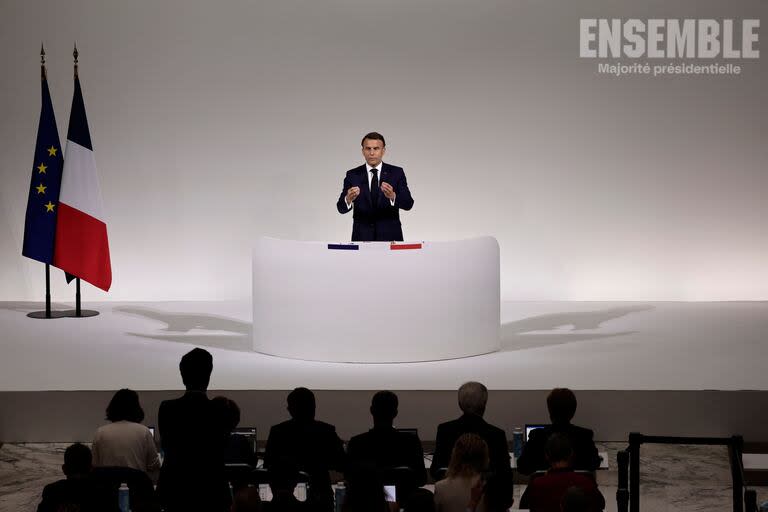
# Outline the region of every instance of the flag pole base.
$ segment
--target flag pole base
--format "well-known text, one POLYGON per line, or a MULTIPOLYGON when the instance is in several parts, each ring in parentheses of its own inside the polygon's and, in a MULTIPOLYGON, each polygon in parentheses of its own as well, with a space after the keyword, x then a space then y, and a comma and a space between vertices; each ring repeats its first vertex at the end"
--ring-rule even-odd
POLYGON ((73 318, 83 318, 96 316, 100 314, 99 311, 93 310, 82 309, 78 312, 75 308, 74 310, 67 310, 62 312, 64 317, 73 318))
POLYGON ((62 318, 68 316, 66 311, 50 311, 50 313, 43 311, 35 311, 27 314, 26 316, 30 318, 37 319, 53 319, 62 318))

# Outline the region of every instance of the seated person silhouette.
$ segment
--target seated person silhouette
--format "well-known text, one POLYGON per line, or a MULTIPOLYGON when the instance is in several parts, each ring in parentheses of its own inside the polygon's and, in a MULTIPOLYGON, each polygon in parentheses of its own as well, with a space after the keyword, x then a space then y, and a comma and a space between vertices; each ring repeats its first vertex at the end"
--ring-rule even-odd
POLYGON ((291 419, 271 427, 265 450, 264 468, 269 469, 280 459, 287 459, 295 462, 297 468, 309 475, 310 481, 308 499, 314 510, 329 511, 333 509, 333 494, 328 470, 343 470, 345 462, 345 455, 342 442, 339 438, 333 425, 315 419, 316 405, 314 394, 308 388, 299 387, 290 392, 287 398, 287 407, 291 419))
POLYGON ((488 447, 490 460, 489 471, 500 473, 510 473, 510 464, 509 449, 505 432, 501 429, 486 422, 483 418, 486 408, 488 397, 487 387, 478 382, 467 382, 458 389, 458 403, 463 415, 454 420, 443 423, 438 426, 436 437, 434 454, 431 466, 432 477, 437 479, 440 469, 448 466, 454 445, 459 437, 467 433, 477 434, 485 441, 488 447))
POLYGON ((552 425, 531 431, 530 437, 524 447, 521 455, 517 461, 517 468, 520 473, 527 475, 538 470, 544 470, 549 467, 545 454, 544 446, 547 440, 553 433, 559 433, 567 436, 573 451, 573 469, 592 471, 598 469, 601 461, 594 443, 592 430, 573 425, 571 421, 575 414, 577 406, 577 401, 575 395, 569 388, 554 388, 547 397, 547 406, 552 425))
POLYGON ((370 412, 373 418, 373 428, 366 432, 351 438, 347 446, 347 454, 349 466, 367 464, 376 468, 386 475, 386 470, 398 467, 406 467, 412 470, 406 481, 388 482, 398 484, 397 492, 398 500, 404 500, 410 492, 426 483, 426 474, 421 443, 417 435, 397 431, 392 424, 398 413, 398 396, 390 391, 379 391, 372 398, 370 412))
POLYGON ((229 510, 231 498, 224 466, 224 452, 228 433, 226 421, 222 410, 207 397, 206 393, 213 367, 212 355, 199 347, 182 356, 179 368, 186 391, 182 397, 162 402, 159 409, 158 420, 161 443, 165 456, 158 483, 158 491, 166 512, 198 510, 209 512, 223 512, 229 510))
POLYGON ((598 489, 595 480, 590 474, 582 472, 576 472, 572 469, 573 451, 568 436, 563 433, 554 433, 548 439, 545 446, 545 455, 551 468, 543 475, 532 479, 521 498, 520 509, 528 509, 532 512, 561 512, 561 506, 566 494, 571 487, 578 487, 583 491, 587 498, 589 505, 588 510, 595 512, 605 509, 605 499, 598 489))
POLYGON ((62 470, 67 478, 47 485, 43 489, 41 501, 37 507, 37 512, 54 512, 74 510, 82 512, 109 512, 118 511, 117 493, 93 479, 91 474, 92 466, 92 453, 88 447, 80 443, 71 444, 65 451, 62 470))

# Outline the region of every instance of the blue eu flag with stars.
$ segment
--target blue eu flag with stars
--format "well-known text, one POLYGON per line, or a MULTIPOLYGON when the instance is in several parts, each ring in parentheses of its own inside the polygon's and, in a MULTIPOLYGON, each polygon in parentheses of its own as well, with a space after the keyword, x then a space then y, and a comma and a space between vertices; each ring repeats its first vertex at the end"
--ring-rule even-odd
POLYGON ((44 68, 42 78, 42 103, 26 213, 22 255, 51 265, 53 261, 58 202, 62 176, 63 158, 53 107, 44 68))

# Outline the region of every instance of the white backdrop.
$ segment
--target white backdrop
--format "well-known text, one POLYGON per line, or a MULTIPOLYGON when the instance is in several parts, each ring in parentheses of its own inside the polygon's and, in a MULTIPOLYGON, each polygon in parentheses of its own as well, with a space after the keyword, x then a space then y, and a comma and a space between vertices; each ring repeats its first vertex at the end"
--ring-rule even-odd
MULTIPOLYGON (((404 167, 416 202, 413 211, 402 214, 406 240, 445 240, 491 235, 501 243, 501 297, 511 300, 719 300, 768 298, 766 105, 768 87, 763 60, 744 62, 741 76, 614 77, 597 74, 597 61, 579 58, 579 18, 763 18, 766 1, 588 1, 338 0, 191 1, 1 0, 0 5, 0 49, 4 69, 0 83, 0 300, 43 299, 43 265, 20 257, 24 215, 40 103, 38 55, 41 39, 47 45, 51 90, 63 140, 72 96, 71 51, 75 39, 80 49, 82 83, 109 224, 114 280, 109 295, 88 286, 85 298, 135 300, 244 298, 250 295, 250 253, 259 235, 302 240, 348 240, 352 220, 334 210, 344 171, 360 164, 359 138, 374 129, 388 137, 387 161, 404 167)), ((70 299, 73 293, 54 272, 54 299, 70 299)))

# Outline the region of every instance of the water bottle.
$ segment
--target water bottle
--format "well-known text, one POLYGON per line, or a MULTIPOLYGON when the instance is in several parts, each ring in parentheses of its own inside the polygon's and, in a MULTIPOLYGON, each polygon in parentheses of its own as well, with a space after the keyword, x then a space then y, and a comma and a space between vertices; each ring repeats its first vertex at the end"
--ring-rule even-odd
POLYGON ((120 512, 130 512, 130 508, 129 503, 130 502, 129 495, 129 488, 127 483, 121 483, 118 492, 118 505, 120 512))
POLYGON ((335 512, 341 512, 341 510, 345 500, 346 490, 345 486, 343 482, 339 482, 336 487, 335 492, 335 512))
POLYGON ((513 453, 516 460, 521 456, 523 448, 523 432, 521 428, 515 427, 513 430, 513 453))

